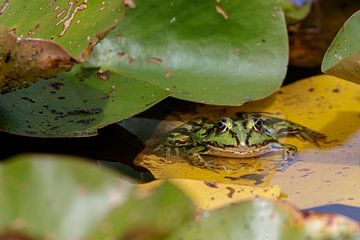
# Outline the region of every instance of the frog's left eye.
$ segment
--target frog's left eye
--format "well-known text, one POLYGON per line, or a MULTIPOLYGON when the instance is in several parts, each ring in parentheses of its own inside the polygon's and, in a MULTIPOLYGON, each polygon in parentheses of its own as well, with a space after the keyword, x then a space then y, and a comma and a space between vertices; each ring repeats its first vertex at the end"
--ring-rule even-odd
POLYGON ((217 131, 221 133, 225 132, 227 129, 227 120, 225 119, 221 119, 216 125, 217 131))
POLYGON ((263 121, 260 119, 255 119, 254 122, 254 130, 259 131, 257 132, 262 132, 263 128, 263 121))

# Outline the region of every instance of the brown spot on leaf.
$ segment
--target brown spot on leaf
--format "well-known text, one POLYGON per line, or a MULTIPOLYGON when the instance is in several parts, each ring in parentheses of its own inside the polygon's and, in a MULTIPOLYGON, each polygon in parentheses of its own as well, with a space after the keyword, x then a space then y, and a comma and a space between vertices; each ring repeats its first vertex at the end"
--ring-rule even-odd
POLYGON ((23 233, 16 231, 12 230, 4 233, 0 233, 0 240, 31 240, 34 239, 29 236, 23 233))
POLYGON ((235 48, 234 51, 238 56, 240 53, 240 48, 235 48))
POLYGON ((218 5, 215 6, 216 12, 217 12, 223 16, 226 21, 229 17, 228 16, 228 15, 223 8, 222 8, 218 5))
POLYGON ((132 57, 130 55, 128 58, 128 63, 131 64, 136 60, 132 57))
POLYGON ((97 77, 98 75, 99 79, 104 80, 109 80, 111 73, 110 71, 97 71, 97 77))
POLYGON ((163 60, 161 58, 155 57, 149 57, 148 59, 147 57, 147 62, 151 64, 159 64, 163 63, 163 60))
POLYGON ((125 52, 117 52, 117 57, 119 58, 123 58, 121 57, 125 56, 125 52))
POLYGON ((340 89, 336 88, 337 89, 333 89, 332 92, 337 93, 341 92, 340 91, 340 89))
POLYGON ((211 182, 205 181, 204 183, 209 187, 214 188, 218 188, 217 184, 215 183, 217 182, 211 182))
POLYGON ((235 193, 235 189, 230 187, 226 187, 226 189, 230 190, 229 191, 227 195, 229 198, 232 198, 234 193, 235 193))
POLYGON ((165 77, 168 78, 172 76, 172 71, 168 69, 165 71, 165 77))
POLYGON ((127 7, 132 8, 136 8, 136 4, 135 0, 124 0, 124 5, 127 7))
POLYGON ((9 5, 9 0, 5 0, 0 8, 0 15, 2 15, 5 11, 6 9, 9 5))

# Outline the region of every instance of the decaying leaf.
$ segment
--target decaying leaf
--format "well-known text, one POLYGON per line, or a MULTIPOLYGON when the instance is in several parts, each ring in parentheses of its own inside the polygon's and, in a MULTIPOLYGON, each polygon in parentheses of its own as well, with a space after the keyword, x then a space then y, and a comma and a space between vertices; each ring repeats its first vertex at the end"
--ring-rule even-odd
POLYGON ((58 44, 54 42, 46 40, 33 38, 24 38, 18 37, 13 33, 0 25, 0 91, 3 92, 9 91, 26 86, 39 79, 48 78, 55 75, 60 72, 70 70, 72 66, 79 61, 75 59, 58 44))

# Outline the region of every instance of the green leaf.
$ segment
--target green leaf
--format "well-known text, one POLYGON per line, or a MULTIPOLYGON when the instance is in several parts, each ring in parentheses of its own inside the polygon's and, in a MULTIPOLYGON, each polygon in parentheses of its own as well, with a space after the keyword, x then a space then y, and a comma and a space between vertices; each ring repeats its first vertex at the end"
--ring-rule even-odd
POLYGON ((40 81, 27 88, 18 90, 9 94, 0 95, 0 130, 14 134, 41 137, 74 137, 96 135, 97 129, 107 125, 132 116, 148 108, 168 96, 167 92, 146 82, 136 81, 130 78, 123 77, 111 72, 98 73, 93 69, 83 69, 77 65, 72 71, 60 74, 52 79, 40 81))
POLYGON ((90 64, 114 71, 122 75, 149 82, 164 89, 171 91, 173 97, 210 104, 239 105, 245 102, 266 97, 278 89, 285 75, 288 56, 287 32, 283 13, 276 0, 230 1, 199 1, 185 0, 179 1, 149 0, 137 2, 137 7, 127 10, 124 20, 113 32, 96 47, 90 64))
POLYGON ((292 220, 289 214, 282 209, 278 208, 274 203, 262 200, 253 200, 211 212, 206 212, 201 215, 201 221, 197 224, 185 227, 180 230, 173 239, 225 239, 229 240, 236 239, 266 239, 270 240, 287 239, 300 239, 298 230, 293 226, 290 225, 292 220))
POLYGON ((354 14, 348 19, 340 30, 328 49, 324 57, 322 64, 322 71, 327 74, 333 75, 356 83, 360 84, 360 19, 360 10, 354 14))
POLYGON ((80 1, 71 1, 65 0, 49 1, 31 0, 33 1, 20 0, 15 1, 3 1, 2 12, 0 15, 0 22, 8 28, 13 28, 18 36, 25 37, 33 37, 53 40, 62 45, 71 55, 76 56, 80 55, 89 45, 96 42, 122 18, 124 8, 123 7, 123 0, 91 1, 84 0, 80 1))
POLYGON ((139 190, 135 190, 131 184, 126 182, 113 172, 102 168, 90 165, 75 158, 44 156, 31 156, 23 155, 14 158, 4 165, 0 165, 0 206, 2 210, 0 221, 0 239, 9 239, 2 236, 13 232, 28 235, 35 239, 128 239, 124 236, 133 236, 136 231, 145 234, 139 230, 144 229, 151 231, 152 237, 165 235, 190 218, 193 212, 191 203, 182 192, 170 184, 165 184, 151 192, 143 192, 139 190))

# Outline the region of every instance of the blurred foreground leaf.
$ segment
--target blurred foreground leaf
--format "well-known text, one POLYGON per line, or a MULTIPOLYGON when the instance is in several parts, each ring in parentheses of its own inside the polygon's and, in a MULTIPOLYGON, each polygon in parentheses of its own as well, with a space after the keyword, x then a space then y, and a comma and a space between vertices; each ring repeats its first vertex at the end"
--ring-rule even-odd
POLYGON ((149 82, 154 85, 172 92, 173 97, 204 103, 223 105, 240 105, 245 102, 266 97, 278 89, 281 84, 286 72, 288 53, 287 35, 284 17, 281 8, 275 0, 264 1, 260 0, 246 1, 195 1, 187 0, 170 2, 166 0, 150 0, 146 1, 138 1, 135 8, 127 10, 125 18, 115 30, 95 48, 93 57, 90 61, 91 66, 99 66, 103 70, 110 70, 129 77, 149 82))
POLYGON ((355 239, 355 234, 359 233, 359 224, 351 221, 341 216, 309 214, 305 215, 286 204, 265 201, 258 199, 231 206, 210 212, 203 212, 198 214, 195 219, 192 204, 182 192, 169 183, 151 189, 137 188, 118 175, 111 171, 82 162, 75 158, 40 155, 22 155, 9 160, 4 164, 0 165, 0 206, 2 210, 0 221, 0 239, 127 239, 250 239, 336 239, 340 237, 349 237, 346 239, 355 239))
POLYGON ((360 11, 358 11, 347 20, 337 35, 328 49, 324 57, 322 64, 322 71, 327 74, 333 75, 356 83, 360 84, 360 31, 359 33, 360 25, 360 11))

